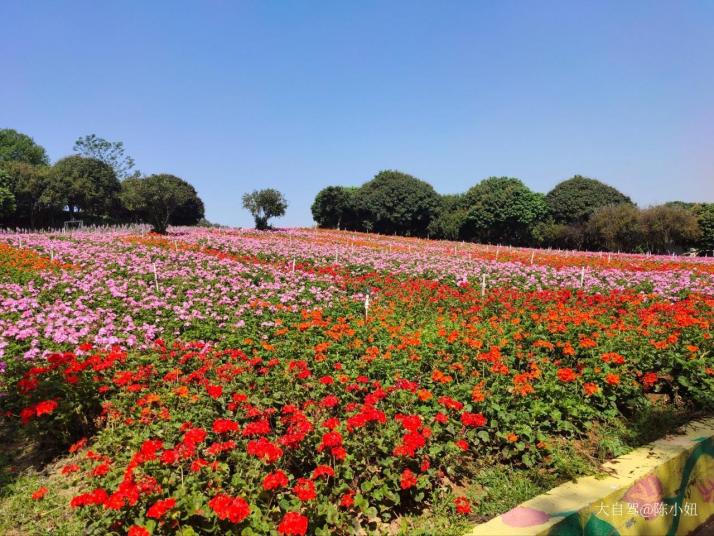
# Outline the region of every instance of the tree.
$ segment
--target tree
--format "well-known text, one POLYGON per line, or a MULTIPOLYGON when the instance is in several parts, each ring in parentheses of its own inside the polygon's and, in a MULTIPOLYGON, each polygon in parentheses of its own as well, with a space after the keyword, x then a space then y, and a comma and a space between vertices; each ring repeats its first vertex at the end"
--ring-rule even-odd
POLYGON ((16 208, 16 203, 14 195, 11 188, 10 175, 4 170, 0 168, 0 221, 4 221, 14 213, 16 208))
POLYGON ((511 244, 525 244, 530 241, 534 224, 547 216, 547 207, 543 195, 532 191, 517 178, 501 177, 491 177, 470 188, 465 195, 466 215, 462 233, 466 239, 511 244))
POLYGON ((28 226, 34 228, 40 223, 46 223, 46 218, 54 210, 62 208, 51 202, 46 193, 50 183, 48 167, 43 165, 34 165, 20 161, 9 161, 2 164, 2 171, 6 179, 6 183, 15 200, 15 212, 11 219, 6 219, 7 224, 19 227, 28 226))
POLYGON ((545 197, 551 214, 557 223, 585 223, 596 209, 610 205, 615 205, 623 203, 632 204, 631 199, 614 188, 594 179, 577 175, 556 185, 545 197))
POLYGON ((196 197, 195 189, 189 183, 178 177, 168 174, 155 174, 145 178, 129 178, 121 183, 121 192, 120 197, 123 205, 129 212, 134 214, 142 220, 151 224, 155 233, 165 234, 172 216, 177 209, 196 197))
POLYGON ((461 194, 449 194, 440 196, 440 207, 437 215, 431 222, 428 228, 428 232, 430 237, 452 240, 457 240, 461 237, 463 225, 466 219, 467 209, 466 211, 465 195, 461 194))
POLYGON ((339 228, 354 229, 358 228, 356 211, 354 201, 356 188, 352 188, 337 186, 329 186, 319 191, 311 207, 313 218, 320 228, 339 228))
POLYGON ((0 129, 0 162, 16 161, 23 162, 34 165, 49 165, 49 159, 45 150, 42 146, 36 144, 32 138, 24 134, 12 129, 0 129))
POLYGON ((99 160, 108 165, 113 169, 116 176, 119 180, 124 180, 131 177, 136 177, 140 176, 139 171, 130 171, 134 168, 135 164, 133 159, 125 153, 123 142, 110 142, 93 134, 78 138, 75 142, 73 150, 81 156, 99 160))
POLYGON ((170 224, 177 226, 182 225, 189 226, 198 225, 201 221, 205 219, 205 209, 204 204, 193 186, 187 183, 193 195, 185 202, 177 207, 170 218, 170 224))
POLYGON ((698 245, 702 253, 705 254, 708 252, 714 255, 714 202, 706 205, 700 211, 698 219, 701 235, 698 245))
POLYGON ((611 251, 634 251, 642 242, 641 211, 634 205, 624 203, 617 205, 612 205, 599 208, 592 215, 587 224, 587 233, 591 246, 611 251))
POLYGON ((70 213, 81 212, 87 216, 103 218, 111 216, 118 206, 118 194, 121 190, 121 186, 112 168, 107 164, 97 159, 75 155, 61 159, 52 166, 50 173, 50 183, 43 197, 48 204, 66 206, 70 213))
POLYGON ((274 189, 263 189, 244 194, 242 199, 244 208, 248 210, 254 218, 256 229, 264 230, 269 228, 268 219, 275 217, 279 217, 284 215, 288 205, 282 193, 274 189))
POLYGON ((360 221, 370 224, 370 229, 380 233, 425 236, 432 220, 437 216, 440 206, 440 198, 431 185, 410 175, 394 170, 387 170, 380 172, 371 180, 360 187, 355 195, 355 204, 360 221))
POLYGON ((642 211, 641 220, 645 244, 648 250, 657 253, 668 253, 693 247, 699 238, 701 233, 697 217, 687 209, 662 205, 658 205, 642 211))

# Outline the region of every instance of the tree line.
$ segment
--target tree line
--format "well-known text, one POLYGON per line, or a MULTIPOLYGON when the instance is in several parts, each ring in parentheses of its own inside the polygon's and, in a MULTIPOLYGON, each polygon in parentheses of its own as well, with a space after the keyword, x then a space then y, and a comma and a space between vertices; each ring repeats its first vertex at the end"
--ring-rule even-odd
POLYGON ((143 176, 135 167, 134 160, 126 154, 122 142, 110 142, 93 134, 79 138, 74 144, 73 153, 51 164, 46 150, 29 136, 12 129, 1 129, 0 134, 0 227, 13 228, 57 228, 70 221, 92 224, 150 223, 155 232, 164 233, 169 225, 194 225, 204 220, 204 205, 193 186, 186 181, 173 175, 162 173, 143 176))
POLYGON ((641 209, 630 198, 611 186, 594 179, 577 175, 561 182, 546 194, 531 191, 520 179, 509 177, 491 177, 483 180, 461 194, 439 195, 430 184, 400 171, 386 170, 376 174, 374 178, 359 187, 328 186, 318 193, 311 208, 314 220, 321 227, 456 240, 508 245, 637 252, 669 253, 696 250, 701 254, 711 254, 714 249, 714 204, 673 202, 641 209))

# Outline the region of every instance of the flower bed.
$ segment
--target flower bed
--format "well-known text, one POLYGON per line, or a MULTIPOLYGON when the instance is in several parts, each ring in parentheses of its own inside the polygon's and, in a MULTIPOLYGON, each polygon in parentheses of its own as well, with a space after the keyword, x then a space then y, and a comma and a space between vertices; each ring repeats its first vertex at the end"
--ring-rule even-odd
POLYGON ((191 230, 163 238, 100 234, 61 240, 30 234, 25 243, 80 268, 43 271, 37 284, 22 286, 11 280, 2 282, 5 416, 48 445, 71 444, 71 458, 59 470, 77 491, 69 501, 77 516, 97 533, 225 533, 338 534, 361 527, 385 532, 395 519, 446 504, 452 515, 468 518, 479 496, 468 486, 486 464, 559 471, 558 447, 657 407, 661 398, 686 412, 714 408, 714 368, 711 333, 714 311, 710 270, 647 271, 657 259, 646 258, 638 271, 599 269, 582 256, 588 275, 566 263, 560 268, 509 262, 502 263, 448 252, 475 247, 411 240, 303 231, 264 234, 191 230))

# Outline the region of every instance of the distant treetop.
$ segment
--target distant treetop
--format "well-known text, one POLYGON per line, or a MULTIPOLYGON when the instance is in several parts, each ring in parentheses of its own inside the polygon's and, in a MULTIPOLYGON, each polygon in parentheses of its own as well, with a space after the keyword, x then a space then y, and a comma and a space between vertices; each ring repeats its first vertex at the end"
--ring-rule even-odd
POLYGON ((30 136, 19 132, 13 129, 0 129, 0 163, 10 161, 16 161, 23 162, 34 165, 49 165, 49 158, 44 148, 36 143, 30 136))
POLYGON ((597 180, 577 175, 571 178, 561 182, 552 189, 545 197, 551 215, 557 223, 584 223, 600 207, 625 203, 632 204, 631 199, 616 189, 597 180))

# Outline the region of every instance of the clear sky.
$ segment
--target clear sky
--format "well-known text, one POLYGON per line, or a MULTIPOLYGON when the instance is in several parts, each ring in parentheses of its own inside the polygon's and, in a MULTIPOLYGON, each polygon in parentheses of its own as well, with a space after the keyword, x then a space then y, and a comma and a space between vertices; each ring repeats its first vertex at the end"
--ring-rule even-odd
POLYGON ((27 2, 7 0, 0 6, 0 128, 10 127, 29 134, 46 147, 53 161, 71 152, 75 138, 90 133, 123 142, 143 173, 170 172, 193 183, 206 203, 208 219, 224 224, 249 225, 252 221, 240 205, 242 192, 272 186, 284 192, 291 206, 279 225, 311 225, 310 205, 317 191, 330 184, 359 185, 382 169, 399 169, 431 182, 440 193, 460 192, 487 176, 515 176, 542 193, 575 173, 596 177, 622 190, 643 206, 669 200, 714 201, 714 1, 462 1, 205 1, 27 2))

